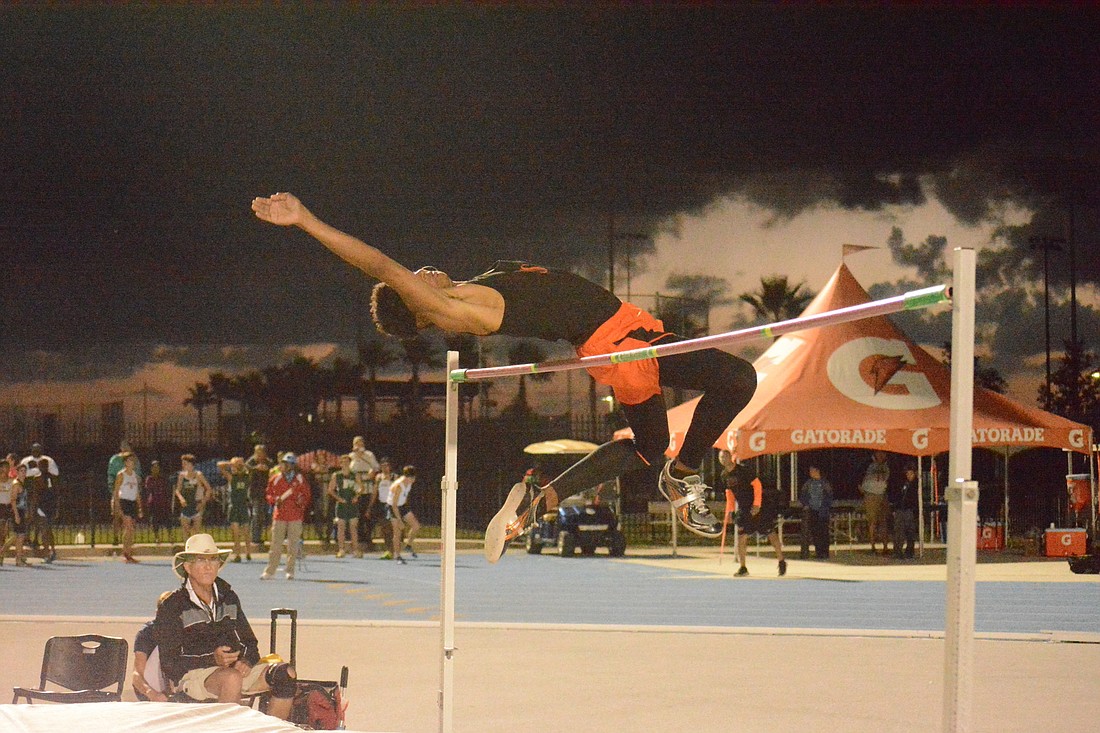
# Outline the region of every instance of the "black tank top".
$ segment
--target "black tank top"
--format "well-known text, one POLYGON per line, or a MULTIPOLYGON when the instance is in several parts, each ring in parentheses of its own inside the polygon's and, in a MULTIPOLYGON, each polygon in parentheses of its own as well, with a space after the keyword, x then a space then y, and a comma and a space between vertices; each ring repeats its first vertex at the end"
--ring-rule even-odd
POLYGON ((505 307, 501 325, 496 333, 519 337, 530 337, 553 341, 563 339, 576 346, 583 344, 597 328, 614 315, 622 304, 619 299, 602 287, 572 273, 529 265, 523 262, 499 261, 487 272, 474 278, 470 282, 489 287, 500 293, 504 300, 505 307))

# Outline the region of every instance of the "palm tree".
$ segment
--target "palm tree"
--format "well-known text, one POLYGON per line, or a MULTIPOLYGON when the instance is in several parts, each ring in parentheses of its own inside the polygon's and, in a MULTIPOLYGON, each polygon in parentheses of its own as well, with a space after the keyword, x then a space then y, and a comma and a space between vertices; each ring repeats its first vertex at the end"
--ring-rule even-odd
POLYGON ((388 342, 376 334, 369 338, 360 333, 357 342, 360 370, 366 372, 365 380, 361 379, 355 394, 358 402, 358 420, 360 432, 374 426, 376 418, 376 388, 379 371, 384 369, 396 361, 397 357, 389 347, 388 342))
POLYGON ((197 412, 199 443, 205 443, 204 436, 204 412, 206 407, 215 403, 215 397, 208 384, 203 382, 196 382, 193 387, 188 388, 189 395, 182 404, 194 407, 197 412))
MULTIPOLYGON (((476 337, 469 334, 457 333, 444 335, 444 343, 447 351, 456 351, 459 355, 459 361, 458 368, 463 369, 473 369, 485 366, 481 363, 482 357, 482 341, 476 337)), ((464 383, 459 386, 459 394, 460 410, 464 404, 467 422, 472 419, 472 406, 474 396, 479 396, 483 403, 486 399, 492 382, 484 380, 477 380, 476 384, 464 383)))
MULTIPOLYGON (((517 339, 508 351, 508 358, 509 364, 524 364, 541 362, 545 357, 545 350, 540 342, 528 339, 517 339)), ((528 377, 540 381, 544 381, 553 376, 551 373, 520 374, 517 392, 514 400, 504 411, 518 417, 525 416, 532 412, 526 396, 526 381, 528 377)))
POLYGON ((772 275, 761 278, 761 285, 759 291, 742 293, 738 298, 752 307, 758 319, 771 323, 798 317, 809 302, 815 297, 815 293, 805 288, 805 281, 792 287, 786 275, 772 275))
POLYGON ((666 279, 665 287, 673 292, 673 295, 659 295, 655 309, 657 317, 663 321, 667 329, 687 337, 692 338, 706 334, 709 330, 709 315, 712 308, 734 302, 729 294, 729 282, 723 278, 709 275, 693 275, 673 274, 666 279))
POLYGON ((403 401, 405 413, 410 416, 417 417, 424 415, 424 406, 420 391, 420 372, 425 367, 433 368, 445 366, 445 361, 439 352, 438 345, 429 337, 419 333, 415 338, 402 340, 405 357, 411 368, 408 396, 403 401))
POLYGON ((259 371, 253 370, 232 378, 233 391, 239 401, 242 415, 242 430, 248 430, 252 428, 251 422, 257 409, 263 406, 266 389, 266 384, 263 376, 259 371))
POLYGON ((335 402, 337 423, 342 426, 343 422, 342 406, 344 396, 348 395, 353 396, 358 395, 361 390, 359 388, 364 368, 360 363, 353 363, 341 357, 336 357, 330 367, 331 383, 335 402))
POLYGON ((212 393, 216 415, 216 431, 218 443, 223 443, 223 404, 225 400, 235 399, 234 386, 231 378, 221 371, 209 373, 209 385, 212 393))

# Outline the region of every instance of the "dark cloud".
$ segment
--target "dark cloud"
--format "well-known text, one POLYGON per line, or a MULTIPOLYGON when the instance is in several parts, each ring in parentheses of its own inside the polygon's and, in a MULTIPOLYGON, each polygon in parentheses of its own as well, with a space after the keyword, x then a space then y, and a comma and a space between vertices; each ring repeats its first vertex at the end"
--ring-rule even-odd
POLYGON ((459 7, 215 7, 182 5, 23 7, 0 9, 6 57, 0 75, 0 242, 13 278, 0 295, 0 340, 54 349, 88 343, 276 344, 328 340, 351 343, 364 318, 365 283, 302 235, 262 225, 247 210, 254 195, 292 189, 331 223, 382 245, 400 260, 473 274, 501 255, 557 262, 600 275, 611 211, 622 231, 652 233, 672 214, 700 211, 721 195, 741 195, 785 218, 823 203, 868 210, 922 202, 928 190, 965 223, 983 222, 1009 201, 1042 207, 1051 226, 1064 233, 1066 202, 1075 201, 1081 279, 1100 280, 1096 243, 1100 160, 1100 72, 1095 49, 1100 13, 1089 7, 963 8, 778 7, 748 4, 733 6, 514 8, 459 7))

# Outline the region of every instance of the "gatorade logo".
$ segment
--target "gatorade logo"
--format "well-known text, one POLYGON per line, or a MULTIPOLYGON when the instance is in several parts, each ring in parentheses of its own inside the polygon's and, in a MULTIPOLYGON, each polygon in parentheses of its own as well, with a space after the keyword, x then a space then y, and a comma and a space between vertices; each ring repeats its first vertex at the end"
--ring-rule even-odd
POLYGON ((923 450, 928 448, 930 430, 927 428, 920 428, 912 432, 912 441, 913 447, 919 450, 923 450))
POLYGON ((752 452, 760 453, 766 450, 766 432, 754 432, 749 438, 749 447, 752 452))
POLYGON ((1072 538, 1070 534, 1064 533, 1060 539, 1062 545, 1067 547, 1072 544, 1072 538))
POLYGON ((1069 432, 1068 438, 1070 446, 1074 448, 1085 448, 1084 431, 1080 429, 1074 429, 1069 432))
POLYGON ((915 359, 909 346, 905 341, 884 339, 876 337, 865 337, 849 341, 836 349, 827 362, 828 377, 837 390, 852 400, 872 407, 893 410, 910 410, 931 408, 942 403, 926 375, 915 367, 915 359))

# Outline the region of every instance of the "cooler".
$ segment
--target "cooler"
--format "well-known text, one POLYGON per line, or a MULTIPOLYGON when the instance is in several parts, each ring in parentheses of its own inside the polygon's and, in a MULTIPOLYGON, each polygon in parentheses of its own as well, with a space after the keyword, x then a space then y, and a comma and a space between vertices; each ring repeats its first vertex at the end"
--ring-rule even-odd
POLYGON ((1089 506, 1092 498, 1090 474, 1070 474, 1066 476, 1069 507, 1075 514, 1084 512, 1089 506))
POLYGON ((1052 528, 1045 531, 1046 555, 1050 557, 1082 556, 1086 554, 1086 530, 1078 528, 1052 528))
POLYGON ((1004 525, 1000 522, 991 522, 983 524, 977 526, 977 549, 982 550, 1003 550, 1005 545, 1004 530, 1004 525))

